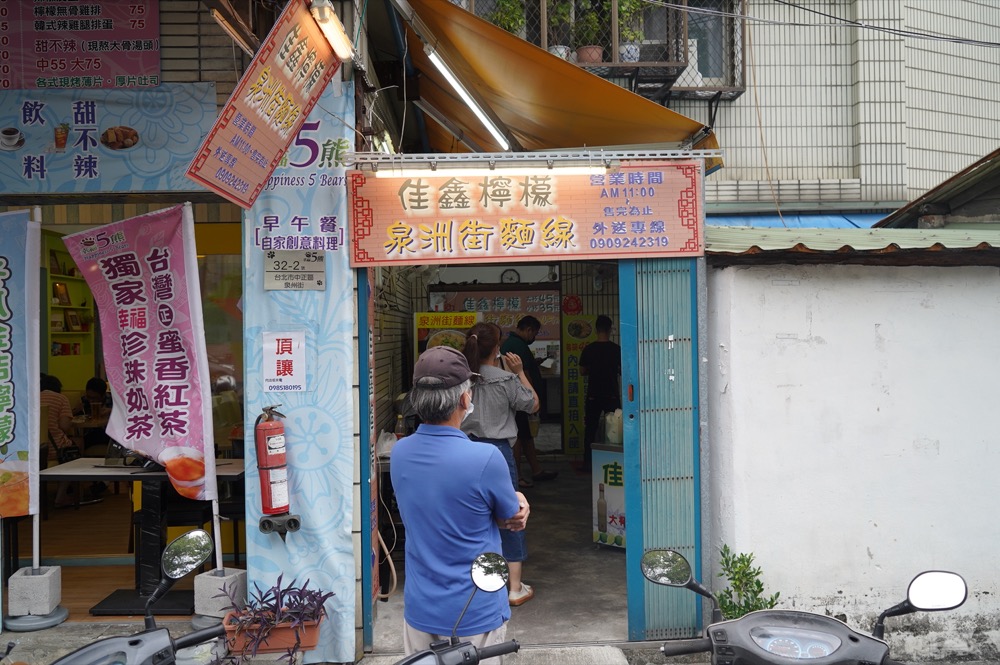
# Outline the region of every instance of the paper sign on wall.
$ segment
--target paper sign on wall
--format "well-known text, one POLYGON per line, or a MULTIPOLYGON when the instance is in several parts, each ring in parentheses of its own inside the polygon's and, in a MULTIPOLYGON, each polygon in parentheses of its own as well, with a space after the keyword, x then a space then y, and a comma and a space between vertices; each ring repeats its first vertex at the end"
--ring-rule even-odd
POLYGON ((306 372, 305 333, 301 331, 287 331, 283 332, 263 332, 263 382, 265 392, 302 392, 306 390, 306 372))

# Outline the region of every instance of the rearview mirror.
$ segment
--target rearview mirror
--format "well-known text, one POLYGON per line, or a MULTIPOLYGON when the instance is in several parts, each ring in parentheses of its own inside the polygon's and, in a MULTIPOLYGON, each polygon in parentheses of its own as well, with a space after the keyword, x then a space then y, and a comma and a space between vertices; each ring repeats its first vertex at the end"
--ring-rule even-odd
POLYGON ((209 558, 213 551, 213 542, 211 537, 205 530, 197 529, 186 533, 180 536, 167 545, 161 557, 161 567, 165 576, 173 580, 179 579, 203 565, 209 558))
POLYGON ((684 587, 689 585, 692 580, 692 568, 684 556, 674 550, 650 550, 643 554, 641 561, 641 569, 644 576, 651 581, 657 584, 669 586, 684 587))
POLYGON ((474 585, 482 591, 491 592, 498 591, 506 585, 509 577, 509 568, 506 560, 500 554, 492 553, 485 553, 478 556, 473 562, 471 570, 471 575, 474 585))
POLYGON ((915 609, 923 611, 939 611, 953 609, 963 604, 967 597, 967 587, 963 578, 955 573, 943 571, 926 571, 916 576, 909 585, 907 596, 908 601, 915 609))

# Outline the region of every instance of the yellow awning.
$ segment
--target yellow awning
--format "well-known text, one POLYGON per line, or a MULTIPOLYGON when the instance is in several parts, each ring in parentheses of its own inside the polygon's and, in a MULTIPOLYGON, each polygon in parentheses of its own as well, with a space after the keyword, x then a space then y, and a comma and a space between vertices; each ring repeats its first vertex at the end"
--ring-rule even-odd
MULTIPOLYGON (((705 125, 648 100, 545 51, 444 0, 408 0, 415 14, 430 34, 424 36, 466 85, 475 89, 526 152, 608 146, 641 146, 663 148, 719 149, 715 135, 705 125), (688 145, 693 138, 700 135, 695 145, 688 145)), ((419 95, 423 105, 428 105, 486 152, 503 150, 428 59, 422 39, 408 29, 408 52, 420 72, 419 95)), ((430 118, 427 124, 432 151, 461 153, 467 149, 430 118)), ((707 172, 721 165, 721 159, 710 159, 706 165, 707 172)))

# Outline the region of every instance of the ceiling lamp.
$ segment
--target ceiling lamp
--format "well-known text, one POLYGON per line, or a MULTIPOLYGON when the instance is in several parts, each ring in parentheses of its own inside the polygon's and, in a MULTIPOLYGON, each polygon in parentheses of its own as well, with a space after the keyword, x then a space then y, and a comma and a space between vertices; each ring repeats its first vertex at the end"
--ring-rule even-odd
POLYGON ((339 60, 343 62, 352 60, 354 51, 353 43, 347 34, 342 22, 337 15, 330 0, 311 0, 310 11, 339 60))

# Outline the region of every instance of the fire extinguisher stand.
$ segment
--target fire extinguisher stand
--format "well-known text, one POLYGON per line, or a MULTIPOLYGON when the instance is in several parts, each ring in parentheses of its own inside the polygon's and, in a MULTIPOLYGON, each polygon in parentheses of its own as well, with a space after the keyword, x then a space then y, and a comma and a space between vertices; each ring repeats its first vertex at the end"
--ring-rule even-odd
POLYGON ((278 404, 264 407, 254 423, 255 443, 263 514, 259 521, 260 532, 267 534, 277 532, 283 540, 288 532, 298 531, 302 522, 298 515, 290 513, 284 423, 278 418, 286 418, 276 409, 282 405, 278 404))

